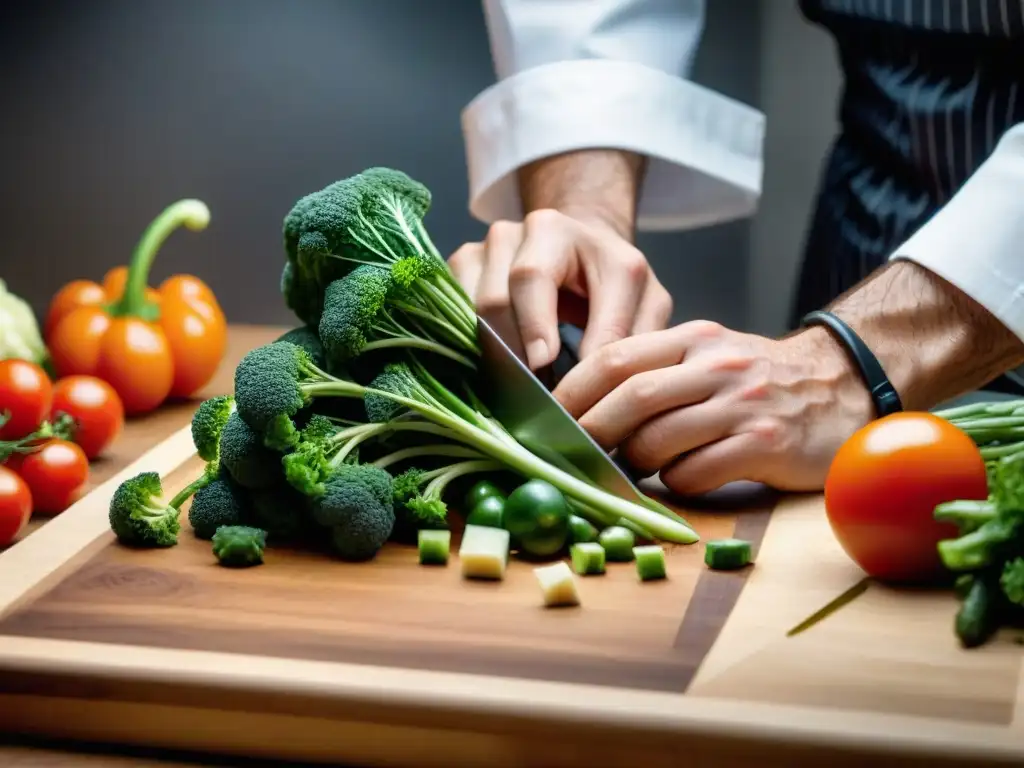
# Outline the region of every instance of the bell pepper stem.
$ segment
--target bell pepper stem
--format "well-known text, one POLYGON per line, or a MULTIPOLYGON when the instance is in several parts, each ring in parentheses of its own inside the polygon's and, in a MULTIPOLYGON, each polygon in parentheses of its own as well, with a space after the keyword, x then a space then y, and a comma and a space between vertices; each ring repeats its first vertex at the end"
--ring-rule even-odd
POLYGON ((183 225, 193 231, 203 231, 210 221, 210 211, 204 202, 194 199, 184 199, 170 205, 150 223, 135 247, 129 267, 123 294, 110 308, 110 314, 116 316, 141 316, 146 314, 147 307, 146 290, 153 261, 161 246, 176 229, 183 225))

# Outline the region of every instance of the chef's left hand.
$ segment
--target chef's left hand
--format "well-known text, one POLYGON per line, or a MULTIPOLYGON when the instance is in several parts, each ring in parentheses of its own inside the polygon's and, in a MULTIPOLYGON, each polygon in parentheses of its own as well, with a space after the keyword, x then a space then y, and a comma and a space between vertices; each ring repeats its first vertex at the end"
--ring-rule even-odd
POLYGON ((736 480, 754 480, 785 491, 821 490, 834 453, 851 434, 874 417, 872 405, 864 384, 843 351, 824 328, 813 328, 779 340, 734 331, 712 322, 692 321, 669 329, 634 336, 601 348, 570 371, 555 389, 556 398, 606 450, 617 447, 629 464, 646 476, 658 473, 667 487, 680 494, 704 493, 736 480))

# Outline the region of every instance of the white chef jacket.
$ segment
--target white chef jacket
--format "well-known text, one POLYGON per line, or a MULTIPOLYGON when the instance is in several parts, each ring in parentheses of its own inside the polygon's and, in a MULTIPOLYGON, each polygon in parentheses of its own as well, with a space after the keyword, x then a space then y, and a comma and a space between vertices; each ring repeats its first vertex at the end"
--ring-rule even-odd
MULTIPOLYGON (((498 82, 473 99, 461 115, 469 174, 471 213, 484 222, 522 218, 516 171, 528 162, 558 153, 589 148, 617 148, 647 156, 648 168, 638 201, 637 226, 640 230, 680 230, 749 216, 755 211, 761 191, 765 116, 757 110, 689 80, 704 24, 704 0, 483 0, 498 82)), ((991 156, 935 216, 892 253, 891 259, 911 259, 966 292, 1024 341, 1024 124, 1017 124, 1004 135, 991 156)))

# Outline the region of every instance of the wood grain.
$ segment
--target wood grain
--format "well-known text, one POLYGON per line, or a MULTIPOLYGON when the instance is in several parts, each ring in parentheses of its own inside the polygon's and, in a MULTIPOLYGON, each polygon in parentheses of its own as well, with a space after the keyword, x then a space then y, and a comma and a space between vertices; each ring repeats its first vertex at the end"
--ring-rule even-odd
MULTIPOLYGON (((217 566, 208 542, 196 539, 186 523, 177 548, 139 551, 110 544, 39 599, 0 622, 0 635, 116 643, 387 666, 679 692, 684 691, 737 598, 742 574, 714 574, 702 564, 702 546, 667 547, 669 579, 660 582, 640 583, 633 563, 609 564, 606 576, 579 579, 583 609, 545 611, 530 562, 513 561, 503 583, 466 582, 456 566, 432 569, 419 566, 414 547, 390 544, 370 563, 344 564, 318 552, 271 547, 264 566, 240 572, 217 566)), ((707 538, 727 537, 734 533, 734 515, 687 512, 689 518, 707 538)), ((166 479, 168 493, 185 485, 202 470, 195 457, 166 479)))

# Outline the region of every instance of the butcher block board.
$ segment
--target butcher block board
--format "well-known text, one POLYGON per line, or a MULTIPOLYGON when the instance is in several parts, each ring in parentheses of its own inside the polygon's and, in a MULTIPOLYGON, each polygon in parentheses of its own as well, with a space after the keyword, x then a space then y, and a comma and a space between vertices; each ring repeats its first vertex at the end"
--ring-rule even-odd
POLYGON ((684 510, 704 539, 736 535, 755 541, 757 564, 739 573, 712 572, 703 565, 703 544, 668 548, 668 580, 641 584, 632 564, 611 564, 606 576, 580 578, 581 608, 545 609, 530 565, 513 561, 504 583, 471 583, 460 579, 457 556, 448 567, 420 567, 413 548, 390 544, 372 563, 346 564, 312 552, 269 549, 265 565, 245 570, 223 569, 185 524, 178 547, 137 552, 118 545, 107 527, 107 503, 120 481, 146 469, 159 472, 172 493, 193 478, 200 467, 186 426, 97 487, 71 509, 0 555, 0 729, 23 734, 350 764, 418 766, 524 766, 815 765, 1020 764, 1024 759, 1021 648, 1010 633, 975 651, 959 650, 951 628, 956 603, 948 593, 902 592, 871 586, 859 599, 801 635, 786 637, 787 630, 863 577, 834 543, 818 496, 792 497, 762 508, 684 510))

